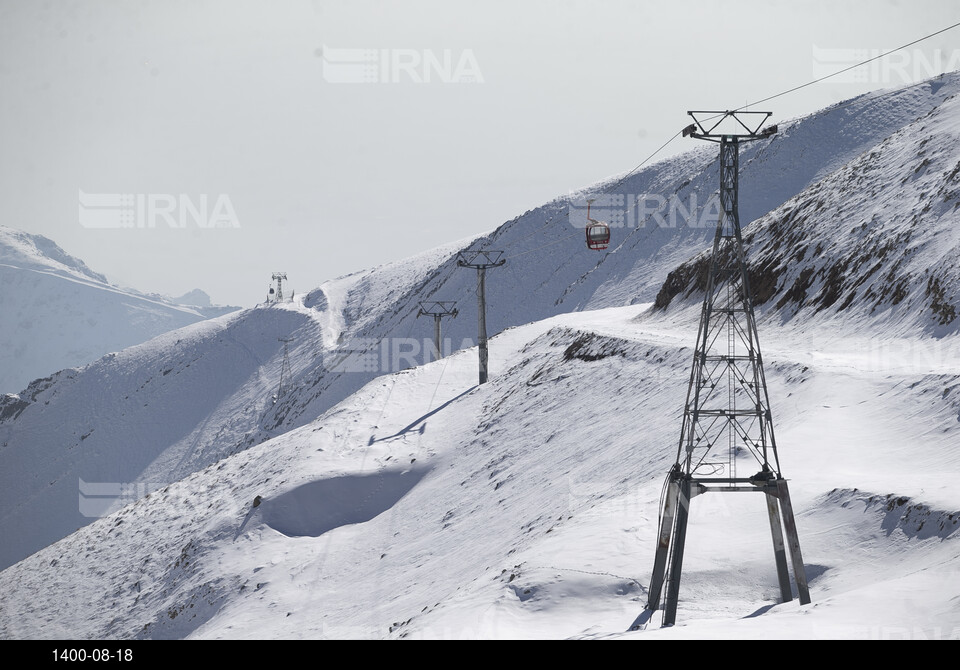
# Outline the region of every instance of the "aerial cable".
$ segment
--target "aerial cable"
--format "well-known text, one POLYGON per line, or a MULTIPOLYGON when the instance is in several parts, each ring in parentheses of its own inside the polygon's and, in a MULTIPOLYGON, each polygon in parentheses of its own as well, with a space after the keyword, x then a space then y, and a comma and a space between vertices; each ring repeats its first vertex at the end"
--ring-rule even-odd
MULTIPOLYGON (((959 22, 885 52, 872 57, 853 65, 841 69, 831 74, 821 77, 742 106, 732 111, 741 111, 753 106, 761 104, 839 75, 885 57, 960 26, 959 22)), ((659 147, 639 164, 611 184, 599 189, 598 194, 606 194, 621 185, 662 151, 682 134, 684 130, 680 130, 659 147)), ((550 217, 537 228, 512 244, 517 244, 536 234, 557 219, 555 215, 550 217)), ((523 252, 510 257, 514 258, 529 252, 523 252)), ((630 207, 635 207, 635 203, 628 207, 626 214, 631 211, 630 207)), ((718 115, 704 120, 708 121, 723 115, 718 115)))
MULTIPOLYGON (((885 57, 960 26, 960 21, 944 28, 853 65, 841 69, 831 74, 821 77, 742 106, 732 111, 740 111, 752 106, 761 104, 818 83, 885 57)), ((682 128, 649 155, 640 163, 611 184, 599 189, 598 194, 604 194, 621 185, 673 142, 684 132, 682 128)), ((582 230, 536 248, 520 252, 505 258, 510 259, 519 257, 560 243, 580 235, 582 230)), ((552 223, 557 219, 557 215, 552 215, 537 228, 515 241, 510 245, 517 245, 535 235, 552 223)), ((631 203, 624 214, 628 214, 635 208, 637 203, 631 203)), ((719 114, 703 120, 707 121, 723 116, 719 114)), ((856 99, 852 99, 843 104, 851 104, 856 99)))
POLYGON ((865 60, 854 65, 849 66, 831 74, 827 75, 768 97, 746 105, 733 111, 741 111, 748 107, 757 105, 771 100, 820 82, 869 63, 928 39, 957 27, 960 26, 960 22, 952 25, 891 50, 865 60))
MULTIPOLYGON (((683 130, 680 130, 635 167, 623 175, 615 182, 599 190, 598 194, 604 194, 614 189, 620 185, 639 170, 682 134, 683 130)), ((555 220, 556 220, 556 215, 550 217, 542 224, 537 228, 523 237, 512 243, 515 245, 533 236, 555 220)))
POLYGON ((521 252, 512 256, 505 257, 508 259, 512 259, 558 244, 574 237, 581 237, 582 233, 578 229, 578 232, 548 243, 536 248, 521 252))

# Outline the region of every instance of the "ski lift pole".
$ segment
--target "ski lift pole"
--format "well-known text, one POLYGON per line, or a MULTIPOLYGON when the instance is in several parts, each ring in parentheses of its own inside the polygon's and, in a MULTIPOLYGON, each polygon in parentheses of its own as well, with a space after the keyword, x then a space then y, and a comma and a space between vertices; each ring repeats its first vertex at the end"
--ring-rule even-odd
POLYGON ((442 356, 441 319, 445 316, 451 316, 455 318, 458 313, 455 301, 429 301, 429 302, 419 302, 420 308, 416 317, 425 316, 432 316, 434 319, 434 349, 433 360, 439 360, 442 356))
POLYGON ((488 251, 482 250, 462 252, 458 253, 458 266, 476 268, 478 272, 478 340, 479 362, 479 384, 485 384, 488 378, 488 352, 485 313, 486 309, 485 290, 485 272, 487 268, 505 265, 506 259, 501 258, 503 251, 488 251))

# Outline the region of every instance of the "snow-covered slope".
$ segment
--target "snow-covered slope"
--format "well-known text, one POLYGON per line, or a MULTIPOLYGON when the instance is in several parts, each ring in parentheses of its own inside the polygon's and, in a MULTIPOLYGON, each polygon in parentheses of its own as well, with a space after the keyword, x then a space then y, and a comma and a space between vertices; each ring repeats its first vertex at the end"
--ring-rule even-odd
POLYGON ((475 352, 461 352, 437 362, 375 380, 317 420, 196 472, 77 532, 0 573, 5 615, 0 620, 0 638, 148 639, 643 638, 931 638, 960 636, 960 582, 954 578, 960 554, 957 435, 959 365, 948 374, 864 368, 829 341, 811 353, 805 333, 788 326, 768 328, 767 368, 784 474, 789 477, 813 603, 779 603, 765 504, 757 496, 705 495, 693 501, 677 626, 659 629, 659 616, 641 617, 654 554, 659 495, 676 447, 694 324, 679 331, 651 320, 637 323, 640 306, 565 315, 506 331, 491 341, 492 381, 475 385, 475 352))
MULTIPOLYGON (((292 303, 243 311, 160 339, 77 371, 68 371, 41 382, 0 406, 0 529, 6 536, 0 568, 19 560, 95 518, 82 512, 91 497, 131 499, 220 462, 225 457, 306 426, 365 386, 372 378, 422 363, 433 324, 417 318, 418 300, 458 300, 459 317, 443 323, 453 349, 471 345, 476 335, 476 272, 456 266, 456 251, 480 245, 505 251, 506 265, 487 271, 488 331, 494 333, 566 312, 654 299, 670 270, 702 250, 713 231, 708 224, 663 227, 651 216, 644 224, 614 229, 614 247, 604 255, 585 249, 579 224, 567 211, 584 194, 575 194, 529 212, 481 238, 454 243, 413 258, 328 282, 292 303), (290 369, 280 393, 284 344, 288 345, 290 369), (42 464, 40 475, 27 472, 33 459, 42 464)), ((746 222, 795 197, 803 204, 810 189, 893 136, 939 106, 959 89, 960 77, 953 75, 919 85, 865 96, 781 126, 774 139, 750 144, 742 153, 741 219, 746 222)), ((618 184, 615 191, 624 195, 655 194, 705 206, 717 186, 715 146, 711 145, 646 168, 618 184)), ((910 161, 875 174, 868 187, 880 191, 895 173, 907 177, 916 167, 910 161)), ((873 320, 859 320, 856 327, 867 336, 873 320)), ((697 208, 691 220, 705 220, 697 208)))
POLYGON ((111 285, 104 276, 92 271, 81 261, 69 255, 48 238, 0 226, 0 283, 4 287, 0 297, 0 341, 4 345, 0 353, 0 392, 16 393, 31 381, 65 368, 85 365, 110 352, 143 342, 159 334, 194 323, 226 310, 207 306, 192 307, 176 304, 159 296, 151 296, 111 285))
MULTIPOLYGON (((776 319, 830 320, 845 314, 845 322, 861 322, 890 336, 923 332, 942 337, 958 332, 960 309, 960 176, 960 96, 954 94, 929 112, 756 221, 744 234, 756 303, 776 319)), ((657 307, 675 309, 683 297, 686 305, 699 307, 709 256, 706 252, 672 270, 656 299, 657 307)))
POLYGON ((70 369, 36 381, 19 395, 0 401, 0 458, 4 465, 0 478, 0 532, 8 538, 0 547, 0 564, 7 565, 125 503, 231 454, 271 410, 279 388, 283 357, 282 335, 298 337, 299 346, 288 350, 291 368, 296 374, 317 348, 319 328, 308 312, 279 306, 269 309, 256 309, 203 321, 106 356, 79 371, 70 369))

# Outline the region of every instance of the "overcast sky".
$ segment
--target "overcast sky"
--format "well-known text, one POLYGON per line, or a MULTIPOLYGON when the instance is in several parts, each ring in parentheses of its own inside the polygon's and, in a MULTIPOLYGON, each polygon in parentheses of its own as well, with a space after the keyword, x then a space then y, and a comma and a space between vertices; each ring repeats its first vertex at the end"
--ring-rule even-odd
MULTIPOLYGON (((274 271, 287 272, 289 288, 304 292, 331 278, 484 232, 559 195, 633 168, 686 124, 688 109, 728 109, 754 102, 959 22, 959 0, 700 1, 538 0, 517 1, 339 0, 98 0, 68 1, 0 0, 0 224, 47 236, 117 284, 174 296, 202 287, 217 303, 250 306, 264 299, 274 271)), ((800 116, 865 91, 900 85, 960 67, 959 27, 904 51, 887 65, 878 64, 770 101, 774 122, 800 116)), ((695 140, 675 140, 657 159, 694 148, 695 140)))

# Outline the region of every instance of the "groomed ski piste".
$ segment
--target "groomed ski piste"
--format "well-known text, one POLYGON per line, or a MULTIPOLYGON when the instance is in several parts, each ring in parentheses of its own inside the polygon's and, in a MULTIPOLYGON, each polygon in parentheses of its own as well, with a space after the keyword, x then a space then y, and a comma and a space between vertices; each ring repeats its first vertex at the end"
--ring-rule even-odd
MULTIPOLYGON (((780 602, 765 504, 752 494, 696 497, 692 502, 676 626, 661 629, 659 612, 644 617, 664 479, 676 456, 702 294, 696 278, 710 228, 614 228, 615 246, 604 256, 583 249, 567 222, 549 223, 567 205, 554 202, 480 237, 332 282, 285 304, 263 306, 193 325, 36 383, 0 407, 4 553, 0 637, 7 639, 513 639, 624 638, 952 639, 960 637, 960 582, 958 578, 960 371, 956 325, 957 281, 957 75, 860 99, 784 125, 780 136, 741 156, 748 257, 765 290, 758 301, 759 329, 782 473, 790 484, 812 603, 780 602), (477 385, 475 274, 455 269, 455 252, 477 244, 507 249, 508 265, 489 272, 490 382, 477 385), (432 326, 416 317, 416 299, 457 299, 465 312, 444 325, 455 349, 440 361, 409 363, 394 346, 428 335, 432 326), (284 344, 289 337, 290 385, 278 387, 284 344), (771 189, 748 190, 765 175, 771 189)), ((710 154, 695 151, 643 171, 622 190, 715 188, 710 154)))

